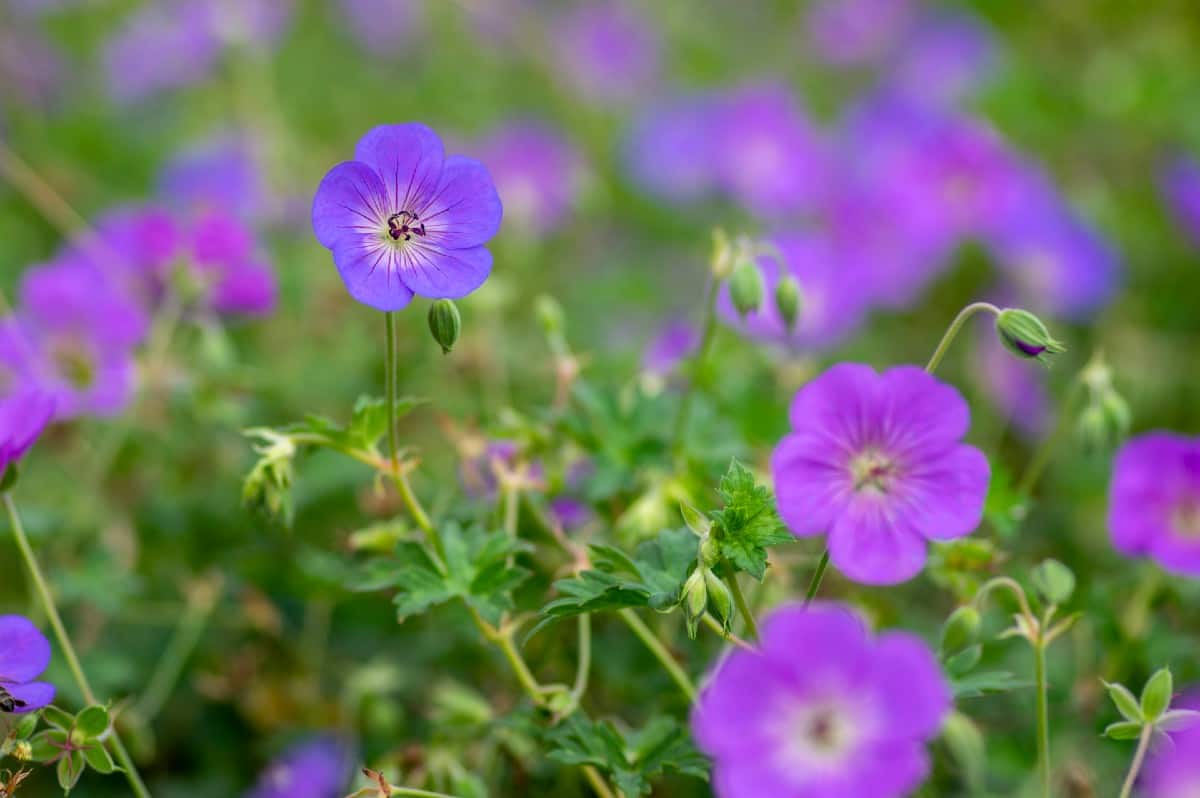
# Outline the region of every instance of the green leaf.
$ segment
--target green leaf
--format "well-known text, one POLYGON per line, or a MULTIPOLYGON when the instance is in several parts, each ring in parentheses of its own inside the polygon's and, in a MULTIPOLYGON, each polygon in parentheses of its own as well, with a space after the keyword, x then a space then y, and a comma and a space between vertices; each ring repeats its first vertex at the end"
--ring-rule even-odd
POLYGON ((1138 738, 1142 730, 1142 724, 1137 722, 1129 721, 1124 721, 1111 724, 1104 729, 1104 736, 1116 740, 1129 740, 1138 738))
POLYGON ((104 706, 94 705, 86 708, 77 715, 75 722, 75 729, 84 735, 85 739, 95 739, 108 730, 110 723, 109 712, 104 706))
POLYGON ((723 508, 710 514, 713 525, 712 538, 716 541, 719 554, 738 570, 748 572, 760 581, 764 578, 767 564, 767 547, 795 540, 787 530, 776 512, 774 498, 768 489, 756 483, 751 472, 734 458, 719 485, 719 492, 724 501, 723 508))
POLYGON ((66 793, 75 787, 85 768, 86 761, 82 751, 74 750, 63 756, 57 763, 56 772, 59 784, 66 793))
POLYGON ((708 762, 693 746, 685 730, 672 718, 660 715, 639 731, 623 735, 611 722, 590 720, 579 711, 546 734, 552 748, 549 757, 565 764, 581 765, 590 764, 608 773, 619 790, 628 797, 646 795, 651 792, 651 780, 665 771, 670 770, 704 779, 708 777, 708 762))
POLYGON ((74 716, 64 710, 53 705, 45 707, 42 711, 42 717, 48 724, 59 729, 68 730, 72 728, 75 722, 74 716))
POLYGON ((106 749, 101 744, 98 744, 87 747, 83 751, 88 766, 97 772, 105 775, 113 773, 117 768, 106 749))
POLYGON ((1005 538, 1011 538, 1028 513, 1028 500, 1016 490, 1009 472, 996 464, 992 470, 992 474, 984 506, 984 518, 1005 538))
POLYGON ((1031 574, 1033 584, 1038 593, 1047 604, 1056 605, 1065 603, 1070 597, 1074 591, 1076 581, 1073 573, 1070 568, 1055 559, 1047 559, 1038 565, 1031 574))
MULTIPOLYGON (((356 402, 350 424, 345 433, 346 439, 353 448, 373 450, 387 433, 388 425, 388 418, 386 398, 361 396, 356 402)), ((399 419, 407 415, 414 409, 428 400, 409 396, 396 398, 396 418, 399 419)))
POLYGON ((951 679, 951 685, 955 698, 970 698, 979 697, 987 694, 1007 692, 1017 689, 1032 687, 1034 682, 1016 678, 1012 673, 1004 671, 983 671, 951 679))
POLYGON ((1118 710, 1125 719, 1132 722, 1141 723, 1143 719, 1142 712, 1138 700, 1129 689, 1118 683, 1112 683, 1104 682, 1110 697, 1118 710))
POLYGON ((1145 721, 1151 723, 1155 722, 1168 708, 1173 695, 1173 678, 1169 668, 1162 668, 1153 674, 1144 687, 1141 695, 1140 704, 1141 714, 1145 721))

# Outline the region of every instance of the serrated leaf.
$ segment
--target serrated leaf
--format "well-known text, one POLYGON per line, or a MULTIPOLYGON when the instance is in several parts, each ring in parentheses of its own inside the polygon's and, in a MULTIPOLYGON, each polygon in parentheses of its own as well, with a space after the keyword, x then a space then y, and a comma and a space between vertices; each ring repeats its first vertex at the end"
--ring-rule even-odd
POLYGON ((724 503, 722 509, 710 514, 713 525, 713 538, 720 556, 731 564, 735 569, 749 573, 761 581, 764 577, 767 564, 767 547, 795 540, 787 530, 776 512, 774 498, 767 488, 756 483, 752 473, 737 460, 733 459, 718 488, 724 503))
POLYGON ((1117 709, 1126 720, 1138 723, 1142 723, 1143 717, 1138 700, 1129 689, 1118 683, 1104 683, 1110 697, 1117 709))
POLYGON ((1138 738, 1142 730, 1142 724, 1137 722, 1129 721, 1124 721, 1111 724, 1104 729, 1104 736, 1116 740, 1129 740, 1138 738))

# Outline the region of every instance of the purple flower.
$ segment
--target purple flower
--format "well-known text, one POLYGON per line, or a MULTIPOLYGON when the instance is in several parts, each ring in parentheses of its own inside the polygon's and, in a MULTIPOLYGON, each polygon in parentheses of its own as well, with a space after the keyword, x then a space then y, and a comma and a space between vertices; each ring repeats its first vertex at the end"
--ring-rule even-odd
POLYGON ((20 285, 19 333, 30 346, 25 347, 28 357, 23 366, 29 378, 55 399, 55 418, 67 419, 86 414, 105 416, 118 414, 132 397, 135 379, 135 367, 132 351, 147 333, 148 319, 139 306, 87 262, 66 255, 54 262, 28 270, 20 285))
MULTIPOLYGON (((482 443, 482 449, 472 450, 481 442, 477 439, 469 439, 464 445, 463 459, 460 465, 460 477, 467 495, 476 499, 494 500, 498 494, 499 484, 498 472, 508 471, 517 467, 520 462, 522 454, 517 442, 509 440, 490 440, 482 443)), ((544 474, 544 468, 540 462, 534 460, 529 466, 529 477, 539 481, 544 474)))
POLYGON ((28 104, 41 108, 50 107, 61 93, 64 76, 64 67, 61 57, 39 29, 32 25, 6 21, 0 28, 0 85, 11 88, 19 98, 28 104))
POLYGON ((682 202, 701 198, 716 187, 717 175, 714 160, 716 150, 713 144, 715 117, 713 100, 706 98, 682 98, 663 104, 654 104, 635 119, 625 143, 624 158, 630 178, 648 193, 671 201, 682 202))
POLYGON ((33 623, 19 615, 0 615, 0 713, 26 713, 40 709, 50 704, 55 694, 55 687, 48 683, 35 681, 48 666, 51 658, 51 648, 49 642, 33 623))
POLYGON ((1172 161, 1162 173, 1160 181, 1161 190, 1179 224, 1196 245, 1200 247, 1200 165, 1193 159, 1181 156, 1172 161))
POLYGON ((546 235, 564 222, 576 201, 582 169, 582 158, 570 141, 556 129, 539 121, 512 122, 495 130, 478 145, 478 154, 492 176, 509 222, 521 230, 539 236, 546 235))
POLYGON ((485 282, 492 268, 492 255, 483 245, 498 231, 503 209, 488 170, 478 161, 462 156, 445 157, 442 143, 435 132, 419 122, 375 127, 358 142, 354 160, 336 165, 323 179, 313 200, 312 223, 318 241, 333 252, 334 262, 352 298, 385 312, 405 307, 415 294, 430 298, 458 298, 468 294, 485 282))
POLYGON ((812 6, 808 15, 808 35, 810 46, 820 59, 829 64, 840 65, 858 65, 875 60, 886 54, 906 32, 917 11, 917 3, 913 0, 822 0, 812 6))
POLYGON ((647 91, 656 81, 659 69, 658 38, 650 21, 620 0, 592 0, 563 13, 554 23, 553 33, 557 58, 564 77, 574 90, 595 101, 609 104, 625 102, 647 91))
POLYGON ((693 711, 691 725, 698 746, 714 759, 713 787, 719 798, 895 798, 909 794, 926 778, 930 767, 925 744, 936 736, 951 705, 951 694, 935 658, 921 639, 904 632, 887 632, 873 638, 856 615, 843 605, 819 603, 806 607, 787 605, 776 610, 764 620, 759 651, 735 650, 714 670, 693 711))
POLYGON ((236 46, 270 47, 275 45, 286 30, 291 18, 293 7, 292 0, 204 0, 207 5, 207 21, 218 38, 226 44, 236 46))
POLYGON ((868 584, 893 584, 912 578, 924 565, 928 541, 951 540, 968 534, 979 525, 990 474, 989 464, 980 450, 960 442, 969 425, 969 409, 959 392, 915 366, 896 367, 879 374, 866 365, 843 363, 832 367, 799 391, 790 408, 791 433, 782 439, 771 458, 779 511, 795 536, 827 535, 831 561, 851 579, 868 584))
POLYGON ((784 216, 807 210, 826 189, 828 156, 825 145, 786 86, 769 83, 741 88, 719 103, 713 136, 713 146, 719 178, 723 187, 751 212, 768 217, 784 216))
POLYGON ((655 377, 664 378, 674 372, 681 362, 692 355, 700 344, 700 334, 693 324, 683 319, 672 319, 665 323, 647 346, 642 359, 642 368, 644 372, 655 377))
POLYGON ((267 315, 274 309, 276 298, 276 283, 271 269, 259 256, 252 232, 236 219, 220 211, 209 211, 197 219, 191 232, 191 265, 193 272, 198 278, 206 300, 204 304, 218 313, 253 315, 267 315))
POLYGON ((21 352, 9 350, 22 344, 17 338, 20 334, 12 320, 0 319, 0 477, 9 466, 19 461, 32 446, 52 417, 54 409, 53 397, 24 380, 20 363, 21 352))
POLYGON ((81 237, 68 247, 68 257, 78 259, 92 266, 108 280, 128 293, 147 311, 153 311, 166 294, 171 271, 184 246, 184 233, 173 216, 164 209, 147 206, 121 208, 106 212, 95 220, 93 237, 81 237))
POLYGON ((1132 556, 1148 556, 1169 572, 1200 578, 1200 439, 1161 431, 1144 434, 1128 441, 1117 454, 1109 494, 1108 522, 1114 545, 1121 553, 1132 556))
POLYGON ((348 779, 351 762, 351 753, 343 742, 331 737, 321 736, 292 746, 263 772, 255 788, 247 794, 247 798, 337 798, 342 795, 348 779))
POLYGON ((133 15, 105 46, 104 65, 110 95, 119 103, 136 103, 161 93, 202 81, 212 70, 220 54, 222 43, 211 22, 209 4, 203 0, 176 0, 172 2, 146 4, 133 15))
MULTIPOLYGON (((1200 724, 1194 723, 1170 734, 1170 742, 1153 749, 1142 776, 1139 795, 1149 798, 1193 798, 1200 793, 1200 724)), ((1194 690, 1171 702, 1172 709, 1200 710, 1200 694, 1194 690)))
POLYGON ((269 201, 267 189, 249 139, 236 135, 225 135, 179 153, 164 166, 158 177, 159 193, 171 206, 188 213, 213 209, 222 210, 242 219, 257 220, 262 218, 269 201))
POLYGON ((798 280, 801 296, 799 316, 794 328, 789 330, 774 301, 774 293, 780 277, 780 265, 774 256, 763 256, 757 261, 764 278, 764 299, 759 309, 742 318, 733 306, 728 283, 723 285, 718 300, 720 317, 729 325, 755 339, 810 348, 827 348, 837 343, 861 324, 870 295, 865 286, 864 274, 835 247, 827 235, 811 232, 776 235, 772 240, 784 259, 786 272, 798 280))
POLYGON ((996 48, 991 32, 977 19, 969 15, 956 13, 931 17, 920 21, 889 71, 889 86, 918 101, 944 105, 956 102, 964 98, 982 82, 995 66, 996 48))
POLYGON ((416 0, 341 0, 341 6, 352 34, 363 47, 374 55, 384 57, 395 57, 412 38, 422 25, 422 5, 416 0))

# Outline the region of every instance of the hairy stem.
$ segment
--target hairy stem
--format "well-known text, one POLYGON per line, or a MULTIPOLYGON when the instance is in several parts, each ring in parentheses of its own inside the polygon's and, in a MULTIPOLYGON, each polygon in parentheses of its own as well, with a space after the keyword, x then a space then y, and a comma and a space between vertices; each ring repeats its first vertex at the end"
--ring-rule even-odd
POLYGON ((715 335, 717 319, 716 304, 719 282, 711 278, 706 296, 706 304, 701 341, 691 361, 688 381, 680 400, 673 427, 671 443, 671 452, 677 456, 681 450, 689 416, 699 370, 705 360, 715 335))
POLYGON ((933 373, 942 360, 954 340, 966 322, 970 318, 977 313, 985 311, 997 315, 1001 312, 996 306, 986 302, 975 302, 964 307, 955 318, 947 329, 925 368, 926 372, 933 373))
POLYGON ((1118 798, 1130 798, 1133 788, 1145 758, 1149 744, 1151 740, 1154 728, 1152 724, 1146 724, 1142 727, 1134 757, 1118 798))
POLYGON ((1039 640, 1034 643, 1037 729, 1038 763, 1039 779, 1043 798, 1050 798, 1051 793, 1050 788, 1051 779, 1049 742, 1050 738, 1045 657, 1046 644, 1040 637, 1039 631, 1039 640))
POLYGON ((659 661, 672 679, 690 701, 694 702, 697 696, 697 690, 691 679, 654 633, 637 615, 632 609, 625 608, 617 612, 619 616, 659 661))
POLYGON ((736 573, 732 573, 728 580, 734 601, 746 625, 746 631, 753 640, 758 641, 759 635, 757 625, 753 613, 746 600, 738 581, 736 573))
MULTIPOLYGON (((77 686, 88 705, 95 705, 99 703, 86 676, 69 635, 59 613, 54 599, 33 550, 28 541, 14 501, 9 493, 4 493, 3 499, 14 537, 42 605, 77 686)), ((125 748, 115 728, 113 727, 109 742, 114 757, 124 773, 134 794, 139 798, 150 798, 150 794, 143 782, 137 769, 125 748)))

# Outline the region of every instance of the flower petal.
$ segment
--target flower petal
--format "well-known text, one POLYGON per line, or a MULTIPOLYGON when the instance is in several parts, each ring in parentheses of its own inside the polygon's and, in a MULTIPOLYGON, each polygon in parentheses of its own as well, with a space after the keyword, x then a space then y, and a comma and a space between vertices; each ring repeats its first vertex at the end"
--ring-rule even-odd
POLYGON ((333 249, 341 238, 382 233, 387 230, 387 218, 390 214, 388 195, 378 174, 366 164, 350 161, 334 166, 322 180, 314 197, 312 211, 312 226, 317 239, 326 248, 333 249))
POLYGON ((879 377, 871 367, 855 363, 839 363, 806 385, 797 394, 788 413, 793 429, 820 431, 833 446, 859 452, 867 443, 873 443, 871 436, 876 426, 877 404, 879 377))
POLYGON ((873 654, 876 670, 878 699, 886 715, 886 725, 890 735, 925 739, 936 735, 946 714, 951 707, 952 699, 940 667, 927 646, 918 638, 911 634, 902 632, 888 632, 877 638, 873 654))
POLYGON ((985 456, 977 448, 960 443, 947 453, 933 461, 918 464, 905 474, 902 482, 891 497, 904 512, 907 524, 925 538, 932 540, 948 540, 964 536, 975 530, 981 521, 990 478, 990 466, 985 456))
POLYGON ((830 532, 828 543, 832 563, 849 578, 860 583, 880 585, 894 584, 908 580, 920 572, 926 558, 926 541, 903 520, 888 512, 887 497, 859 496, 840 516, 830 532))
POLYGON ((22 616, 14 615, 0 616, 0 678, 7 682, 28 682, 38 677, 48 666, 51 656, 51 648, 48 640, 32 622, 22 616))
POLYGON ((892 453, 919 452, 942 449, 958 442, 967 431, 969 424, 969 410, 965 401, 956 389, 944 383, 917 366, 901 366, 889 369, 880 376, 879 405, 876 420, 887 436, 886 444, 892 453))
POLYGON ((381 180, 389 200, 389 213, 423 207, 440 186, 445 156, 441 140, 431 128, 419 123, 378 126, 367 132, 358 143, 355 150, 355 160, 365 164, 376 172, 381 180))
POLYGON ((414 293, 427 298, 460 298, 472 292, 485 282, 491 271, 493 258, 490 252, 482 246, 465 249, 443 250, 429 246, 410 246, 402 251, 398 261, 401 276, 408 287, 414 293))
POLYGON ((41 682, 32 682, 20 684, 3 684, 4 689, 15 699, 25 704, 15 709, 13 714, 22 714, 38 710, 48 705, 53 701, 56 690, 52 684, 41 682))
POLYGON ((439 248, 452 249, 475 247, 487 242, 498 231, 502 215, 501 202, 490 174, 482 162, 462 156, 453 156, 446 160, 437 194, 417 211, 431 239, 439 248))
POLYGON ((413 293, 399 274, 399 258, 395 248, 369 237, 343 238, 333 248, 334 262, 350 295, 357 301, 383 311, 399 310, 411 302, 413 293))
POLYGON ((849 475, 844 453, 831 446, 825 436, 811 434, 807 431, 786 436, 772 453, 771 464, 779 513, 793 534, 802 537, 826 533, 848 500, 847 489, 849 475))

